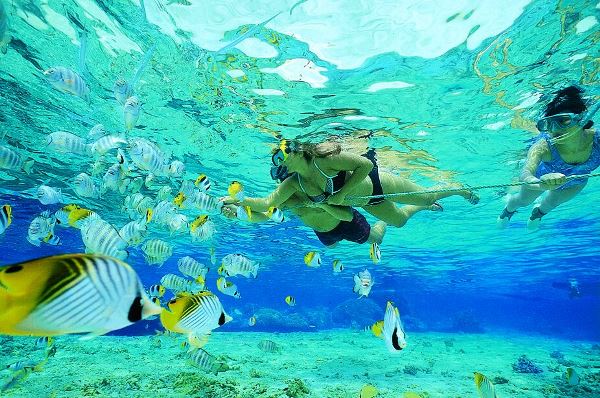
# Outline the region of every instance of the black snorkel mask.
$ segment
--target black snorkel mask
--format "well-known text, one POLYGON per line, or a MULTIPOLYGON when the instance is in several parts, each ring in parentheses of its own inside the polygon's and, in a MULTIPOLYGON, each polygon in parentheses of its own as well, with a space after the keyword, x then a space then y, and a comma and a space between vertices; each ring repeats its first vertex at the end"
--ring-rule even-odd
POLYGON ((592 117, 597 113, 600 108, 600 102, 598 102, 586 112, 580 114, 568 113, 562 113, 540 118, 536 124, 537 129, 541 132, 548 132, 552 133, 577 125, 583 128, 591 128, 593 125, 592 117))
POLYGON ((284 181, 290 175, 287 168, 283 163, 284 163, 288 156, 292 151, 293 143, 286 140, 282 140, 280 144, 279 149, 274 153, 272 157, 272 161, 273 165, 270 170, 271 178, 274 180, 284 181))
POLYGON ((286 166, 282 165, 278 165, 280 166, 271 166, 270 173, 272 179, 282 181, 289 177, 289 173, 286 166))

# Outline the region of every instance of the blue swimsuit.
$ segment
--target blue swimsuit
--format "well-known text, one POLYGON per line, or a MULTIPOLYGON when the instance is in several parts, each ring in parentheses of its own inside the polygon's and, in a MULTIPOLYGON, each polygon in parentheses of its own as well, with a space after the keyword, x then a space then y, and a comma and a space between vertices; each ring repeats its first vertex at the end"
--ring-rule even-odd
MULTIPOLYGON (((560 155, 556 147, 552 142, 551 137, 546 134, 541 134, 536 140, 545 139, 550 149, 552 158, 549 162, 542 161, 538 166, 535 175, 539 178, 543 175, 550 173, 561 173, 567 176, 576 175, 589 174, 600 166, 600 133, 597 129, 594 135, 591 154, 586 162, 578 164, 570 164, 565 162, 560 155)), ((586 183, 587 178, 582 178, 569 181, 557 189, 561 190, 586 183)))

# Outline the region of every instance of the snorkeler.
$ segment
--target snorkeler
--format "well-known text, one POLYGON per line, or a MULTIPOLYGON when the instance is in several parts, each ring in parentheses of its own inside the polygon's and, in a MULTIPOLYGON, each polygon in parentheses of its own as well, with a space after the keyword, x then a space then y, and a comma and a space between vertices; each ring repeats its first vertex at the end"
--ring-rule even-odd
MULTIPOLYGON (((309 200, 304 193, 295 193, 278 207, 288 209, 298 216, 303 223, 314 231, 318 239, 327 247, 333 247, 340 241, 345 240, 361 244, 368 242, 380 245, 386 232, 386 223, 378 220, 372 227, 364 216, 355 209, 348 207, 334 206, 323 203, 316 203, 309 200)), ((420 210, 441 210, 438 204, 430 206, 415 206, 411 205, 403 206, 400 210, 405 218, 405 222, 420 210)), ((248 221, 255 222, 264 222, 270 219, 265 213, 253 211, 248 221)), ((237 206, 230 204, 223 207, 223 214, 230 218, 235 218, 237 213, 237 206)), ((289 179, 289 174, 284 178, 289 179)))
POLYGON ((435 202, 443 198, 456 195, 462 196, 474 204, 478 203, 479 197, 471 191, 466 189, 443 192, 428 192, 422 187, 402 177, 378 170, 373 150, 363 156, 342 152, 339 144, 331 142, 312 144, 283 140, 272 157, 273 165, 271 175, 273 179, 282 179, 288 174, 294 174, 294 178, 288 178, 273 192, 265 198, 246 198, 240 203, 262 213, 271 207, 278 207, 295 193, 305 193, 311 202, 335 205, 361 207, 372 215, 390 225, 402 227, 408 219, 406 210, 397 206, 394 202, 414 205, 428 209, 441 210, 441 206, 435 202), (404 195, 396 195, 392 198, 385 198, 381 195, 416 192, 404 195))
POLYGON ((587 185, 587 178, 568 179, 569 176, 588 174, 600 166, 600 133, 591 129, 593 125, 592 118, 600 106, 599 102, 586 113, 587 107, 581 96, 583 90, 576 86, 570 86, 558 91, 553 100, 545 107, 544 116, 536 123, 540 134, 529 150, 520 180, 529 184, 521 187, 519 192, 509 196, 507 204, 498 218, 499 227, 506 227, 518 208, 529 205, 547 190, 548 192, 538 205, 534 207, 528 221, 528 228, 533 229, 538 227, 542 217, 561 204, 573 199, 587 185))
MULTIPOLYGON (((363 244, 367 242, 381 244, 386 230, 386 224, 380 220, 371 226, 364 216, 354 209, 324 204, 305 203, 299 194, 294 194, 279 207, 283 209, 288 209, 298 216, 304 225, 312 229, 321 243, 328 247, 333 247, 341 241, 345 240, 359 244, 363 244)), ((265 222, 271 220, 265 213, 253 211, 248 220, 254 223, 265 222)), ((223 215, 229 218, 236 218, 237 205, 230 204, 223 207, 223 215)))

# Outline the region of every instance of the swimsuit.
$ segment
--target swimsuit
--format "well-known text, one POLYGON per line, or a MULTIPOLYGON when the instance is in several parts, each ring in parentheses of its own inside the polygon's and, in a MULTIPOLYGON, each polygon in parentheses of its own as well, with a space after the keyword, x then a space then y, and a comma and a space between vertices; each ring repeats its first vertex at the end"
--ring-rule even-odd
POLYGON ((333 230, 326 232, 322 232, 314 231, 319 240, 326 246, 331 246, 343 240, 345 240, 361 244, 365 243, 368 239, 371 229, 370 225, 364 216, 352 207, 353 218, 352 221, 341 221, 333 230))
MULTIPOLYGON (((308 195, 302 183, 300 175, 297 174, 298 181, 301 189, 313 203, 323 203, 332 195, 340 191, 342 188, 345 182, 347 171, 339 171, 335 176, 330 176, 323 172, 313 159, 313 163, 316 168, 326 179, 325 191, 321 195, 312 196, 308 195)), ((371 180, 373 187, 372 195, 382 195, 383 193, 378 171, 378 168, 375 157, 375 151, 371 148, 364 156, 373 163, 373 168, 368 175, 371 180)), ((382 197, 378 197, 369 200, 368 205, 376 205, 381 203, 386 199, 382 197)))
MULTIPOLYGON (((552 142, 551 137, 546 134, 541 134, 536 140, 545 139, 551 152, 551 160, 548 162, 541 161, 536 170, 535 176, 539 178, 543 175, 550 173, 561 173, 567 176, 589 174, 600 166, 600 132, 596 129, 593 139, 592 150, 590 156, 584 163, 574 164, 566 163, 561 157, 556 147, 552 142)), ((586 183, 589 178, 577 178, 569 181, 556 189, 561 190, 586 183)))

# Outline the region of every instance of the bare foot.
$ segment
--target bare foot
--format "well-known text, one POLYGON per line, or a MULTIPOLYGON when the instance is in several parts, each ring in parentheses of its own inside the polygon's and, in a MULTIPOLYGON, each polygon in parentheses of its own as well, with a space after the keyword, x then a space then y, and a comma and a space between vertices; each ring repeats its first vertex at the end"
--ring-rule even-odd
POLYGON ((381 244, 384 236, 386 232, 387 225, 385 222, 381 221, 377 221, 372 225, 369 237, 369 242, 374 243, 381 244))

